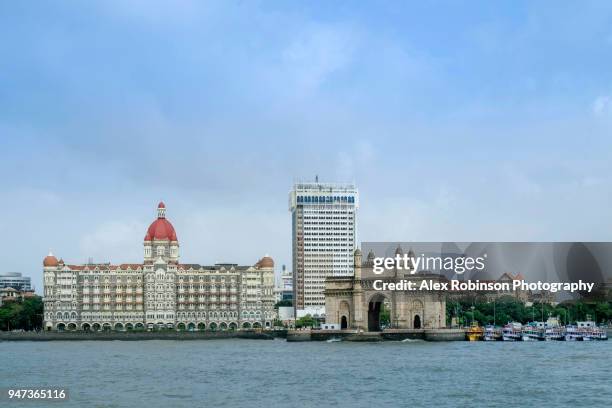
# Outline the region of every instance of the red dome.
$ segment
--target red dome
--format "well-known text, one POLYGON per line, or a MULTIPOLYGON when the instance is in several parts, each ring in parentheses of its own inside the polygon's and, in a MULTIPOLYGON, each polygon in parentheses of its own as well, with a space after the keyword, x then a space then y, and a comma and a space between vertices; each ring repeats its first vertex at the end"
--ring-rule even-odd
POLYGON ((274 262, 272 258, 270 256, 266 255, 258 262, 258 266, 261 268, 273 268, 274 266, 274 262))
POLYGON ((177 241, 177 238, 175 230, 171 223, 165 218, 159 218, 153 222, 148 229, 144 241, 158 240, 164 240, 177 241))
POLYGON ((166 208, 164 202, 162 201, 158 204, 158 208, 166 208))
POLYGON ((54 267, 58 266, 59 262, 55 256, 54 257, 52 253, 48 253, 50 254, 44 258, 43 262, 43 266, 46 267, 54 267))

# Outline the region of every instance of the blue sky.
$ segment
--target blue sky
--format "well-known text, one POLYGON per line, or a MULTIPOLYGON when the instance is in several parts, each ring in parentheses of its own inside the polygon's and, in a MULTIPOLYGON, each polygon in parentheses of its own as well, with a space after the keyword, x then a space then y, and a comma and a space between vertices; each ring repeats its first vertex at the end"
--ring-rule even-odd
POLYGON ((181 242, 182 261, 195 263, 232 262, 251 264, 268 252, 279 264, 291 262, 290 218, 286 196, 294 179, 311 179, 317 173, 323 181, 356 181, 361 193, 358 236, 365 241, 612 240, 611 194, 612 110, 612 7, 609 2, 374 2, 238 2, 72 1, 68 2, 5 2, 0 5, 0 171, 4 174, 0 224, 0 256, 3 271, 22 271, 41 285, 41 260, 50 249, 72 264, 87 261, 138 262, 142 259, 142 239, 160 198, 165 201, 181 242))

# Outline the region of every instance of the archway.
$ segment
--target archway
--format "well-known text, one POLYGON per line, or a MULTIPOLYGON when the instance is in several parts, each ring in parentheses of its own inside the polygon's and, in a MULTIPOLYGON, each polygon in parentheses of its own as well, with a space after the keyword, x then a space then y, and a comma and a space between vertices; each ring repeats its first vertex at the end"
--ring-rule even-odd
POLYGON ((413 327, 415 329, 420 329, 421 327, 421 320, 419 315, 418 314, 414 316, 413 327))
POLYGON ((87 332, 91 331, 91 327, 89 323, 84 323, 82 326, 82 330, 86 332, 87 332))
POLYGON ((76 331, 77 327, 75 323, 69 323, 67 327, 67 330, 70 331, 76 331))
POLYGON ((249 329, 251 328, 251 324, 249 322, 245 322, 242 324, 242 328, 245 329, 249 329))
POLYGON ((204 331, 206 326, 205 325, 204 323, 199 323, 197 327, 198 331, 204 331))
POLYGON ((177 325, 177 329, 180 331, 184 331, 186 327, 184 323, 180 323, 177 325))
POLYGON ((110 331, 111 331, 111 324, 109 323, 104 323, 102 327, 103 331, 107 332, 110 331))
POLYGON ((237 328, 237 324, 232 322, 232 323, 229 324, 229 327, 230 331, 235 331, 237 328))
POLYGON ((225 322, 221 322, 219 327, 221 331, 223 331, 227 330, 227 326, 228 327, 226 323, 225 322))
POLYGON ((143 323, 136 323, 135 328, 135 330, 140 330, 140 331, 145 329, 145 327, 143 323))
POLYGON ((94 323, 92 327, 93 331, 96 332, 101 330, 101 327, 99 323, 94 323))
POLYGON ((188 331, 195 331, 195 323, 189 323, 188 326, 188 331))
POLYGON ((64 332, 66 327, 64 323, 59 323, 58 325, 57 323, 56 329, 57 327, 57 331, 63 332, 63 330, 64 332))
POLYGON ((341 319, 341 329, 346 329, 348 328, 348 324, 346 316, 342 316, 341 319))
POLYGON ((126 330, 128 331, 132 331, 134 328, 132 323, 127 323, 126 326, 126 330))
POLYGON ((124 327, 122 323, 116 323, 115 326, 115 331, 123 331, 124 329, 124 327))
POLYGON ((209 328, 212 331, 216 331, 217 329, 217 324, 213 322, 214 323, 210 323, 209 328))
POLYGON ((390 320, 391 310, 390 303, 386 297, 380 293, 373 296, 368 303, 368 331, 374 332, 382 330, 390 325, 390 320))
POLYGON ((261 328, 261 324, 259 322, 255 322, 253 325, 253 328, 261 328))

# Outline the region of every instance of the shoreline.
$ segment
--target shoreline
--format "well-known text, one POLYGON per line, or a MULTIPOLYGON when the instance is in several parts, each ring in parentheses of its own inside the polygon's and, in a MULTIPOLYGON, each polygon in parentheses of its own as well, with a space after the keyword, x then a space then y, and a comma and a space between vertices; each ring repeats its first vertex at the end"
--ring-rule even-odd
POLYGON ((271 340, 277 337, 283 337, 283 333, 262 332, 250 331, 238 331, 236 332, 37 332, 0 332, 0 342, 7 341, 116 341, 169 340, 183 340, 187 341, 200 340, 232 339, 271 340))

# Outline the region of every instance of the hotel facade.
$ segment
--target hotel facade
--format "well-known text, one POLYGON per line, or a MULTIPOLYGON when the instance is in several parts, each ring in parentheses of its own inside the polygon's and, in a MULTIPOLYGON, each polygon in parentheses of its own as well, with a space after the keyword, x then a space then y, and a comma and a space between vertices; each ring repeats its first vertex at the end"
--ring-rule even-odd
POLYGON ((275 318, 274 301, 274 262, 269 256, 265 256, 252 266, 239 266, 235 264, 217 264, 210 266, 195 264, 183 264, 179 262, 179 243, 174 227, 165 217, 166 208, 163 202, 158 205, 157 218, 148 228, 144 241, 144 261, 140 264, 96 264, 70 265, 50 254, 44 258, 44 326, 46 330, 68 331, 77 330, 90 331, 164 329, 199 331, 235 330, 257 328, 271 328, 275 318))
POLYGON ((296 183, 289 195, 289 209, 292 214, 293 286, 294 293, 293 300, 297 319, 307 314, 319 317, 325 316, 325 279, 331 277, 349 277, 354 275, 353 256, 356 245, 356 214, 358 206, 358 191, 354 184, 320 183, 317 178, 316 182, 296 183))

